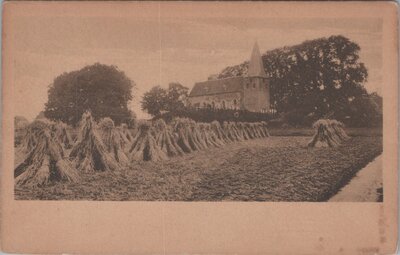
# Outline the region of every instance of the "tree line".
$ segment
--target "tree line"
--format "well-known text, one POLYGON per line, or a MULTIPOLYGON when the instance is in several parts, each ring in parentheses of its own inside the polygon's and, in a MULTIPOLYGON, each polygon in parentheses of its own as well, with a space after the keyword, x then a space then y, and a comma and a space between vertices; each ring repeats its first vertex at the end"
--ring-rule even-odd
MULTIPOLYGON (((368 70, 359 59, 360 45, 343 36, 339 35, 326 38, 321 38, 304 42, 298 45, 271 50, 263 54, 262 58, 266 72, 270 80, 273 106, 278 112, 286 116, 289 121, 300 124, 321 118, 334 118, 354 126, 360 126, 381 125, 382 117, 382 98, 376 93, 369 94, 364 86, 368 76, 368 70)), ((235 76, 242 76, 247 74, 248 62, 226 68, 215 77, 219 79, 235 76)))
MULTIPOLYGON (((266 73, 269 77, 271 86, 271 98, 272 106, 283 120, 292 125, 307 125, 320 118, 330 118, 339 120, 351 126, 374 126, 382 124, 382 97, 375 93, 368 93, 364 86, 368 78, 368 70, 359 58, 360 46, 346 37, 339 35, 307 41, 297 45, 267 51, 262 57, 266 73)), ((95 119, 110 117, 117 124, 134 122, 135 114, 129 110, 129 103, 133 98, 132 92, 135 86, 134 82, 115 66, 108 66, 97 63, 75 71, 64 73, 57 77, 49 87, 48 94, 48 101, 45 106, 44 115, 49 119, 62 121, 73 125, 77 124, 83 112, 90 110, 95 119)), ((177 83, 170 83, 167 90, 157 85, 144 94, 141 103, 142 109, 157 119, 161 116, 172 116, 177 113, 190 115, 190 111, 185 106, 185 101, 188 95, 189 89, 181 84, 177 83)), ((237 65, 226 68, 213 78, 224 78, 247 75, 248 61, 237 65)))

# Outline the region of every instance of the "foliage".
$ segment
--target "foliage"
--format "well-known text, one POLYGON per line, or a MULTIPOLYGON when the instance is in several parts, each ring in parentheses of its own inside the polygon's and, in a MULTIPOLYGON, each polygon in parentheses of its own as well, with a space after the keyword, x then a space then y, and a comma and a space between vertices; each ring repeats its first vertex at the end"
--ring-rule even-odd
POLYGON ((131 114, 128 108, 129 101, 132 100, 132 90, 135 84, 121 71, 115 66, 110 66, 97 63, 86 67, 79 70, 61 74, 61 75, 55 78, 48 91, 48 101, 45 106, 44 116, 53 120, 60 120, 69 124, 76 125, 85 111, 90 110, 93 117, 97 120, 105 117, 109 117, 117 124, 124 122, 128 122, 131 118, 131 114))
POLYGON ((150 114, 154 116, 156 116, 160 115, 162 111, 166 110, 167 100, 167 91, 159 86, 155 86, 149 91, 144 94, 141 102, 141 106, 142 110, 146 111, 150 114))
POLYGON ((189 91, 189 89, 179 83, 170 83, 169 86, 167 93, 167 101, 166 110, 172 112, 182 109, 185 107, 185 102, 187 98, 189 91))
MULTIPOLYGON (((359 54, 360 48, 358 44, 343 36, 339 35, 304 42, 298 45, 276 49, 267 52, 262 56, 266 73, 270 77, 271 89, 271 100, 276 110, 280 113, 289 113, 294 111, 302 117, 294 121, 302 122, 304 117, 308 116, 312 121, 321 118, 334 118, 353 125, 364 126, 380 125, 378 115, 382 115, 381 108, 370 108, 371 101, 365 99, 372 96, 374 100, 379 100, 377 94, 369 95, 363 85, 367 81, 368 73, 364 64, 359 61, 359 54)), ((247 74, 248 61, 241 64, 226 68, 219 74, 218 78, 224 78, 234 76, 242 76, 247 74)))
POLYGON ((347 125, 355 127, 378 126, 382 126, 383 122, 382 99, 380 96, 375 93, 355 98, 351 103, 349 109, 349 113, 346 117, 344 121, 347 125))
POLYGON ((173 112, 181 110, 184 108, 186 98, 187 98, 189 89, 178 83, 170 83, 168 89, 166 90, 158 86, 153 87, 152 89, 144 94, 141 104, 142 104, 142 110, 146 111, 153 116, 158 116, 163 113, 168 112, 173 112))

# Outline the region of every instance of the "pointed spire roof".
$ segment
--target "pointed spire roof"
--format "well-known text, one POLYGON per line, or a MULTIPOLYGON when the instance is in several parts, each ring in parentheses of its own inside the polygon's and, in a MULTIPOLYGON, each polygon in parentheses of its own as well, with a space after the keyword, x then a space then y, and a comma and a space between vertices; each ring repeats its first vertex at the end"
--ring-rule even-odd
POLYGON ((260 52, 257 42, 255 42, 251 56, 249 64, 248 72, 248 76, 251 77, 260 77, 267 78, 267 76, 264 69, 263 63, 260 52))

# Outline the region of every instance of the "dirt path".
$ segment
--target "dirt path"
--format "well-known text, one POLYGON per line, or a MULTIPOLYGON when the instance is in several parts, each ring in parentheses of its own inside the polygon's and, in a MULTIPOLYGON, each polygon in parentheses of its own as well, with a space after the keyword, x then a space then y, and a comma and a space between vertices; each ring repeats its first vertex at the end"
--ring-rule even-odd
POLYGON ((365 167, 359 171, 355 177, 335 195, 327 201, 330 202, 376 202, 381 200, 382 192, 382 155, 380 155, 365 167))

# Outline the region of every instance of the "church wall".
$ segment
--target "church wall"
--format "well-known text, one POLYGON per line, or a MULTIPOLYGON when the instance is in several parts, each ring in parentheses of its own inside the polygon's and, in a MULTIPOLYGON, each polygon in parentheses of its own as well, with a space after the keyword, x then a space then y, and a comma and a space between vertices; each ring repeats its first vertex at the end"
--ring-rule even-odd
POLYGON ((259 77, 246 77, 244 87, 243 104, 245 109, 254 112, 264 112, 269 111, 270 107, 270 97, 269 84, 268 79, 259 77))
POLYGON ((266 112, 270 110, 270 89, 268 79, 259 77, 245 77, 243 81, 243 92, 235 92, 215 94, 213 95, 193 96, 188 99, 190 106, 195 107, 201 108, 228 109, 245 109, 254 112, 266 112))
POLYGON ((241 109, 241 105, 242 93, 238 92, 231 92, 233 93, 229 93, 210 95, 199 96, 193 97, 189 97, 188 101, 189 101, 191 107, 205 108, 226 109, 241 109))

